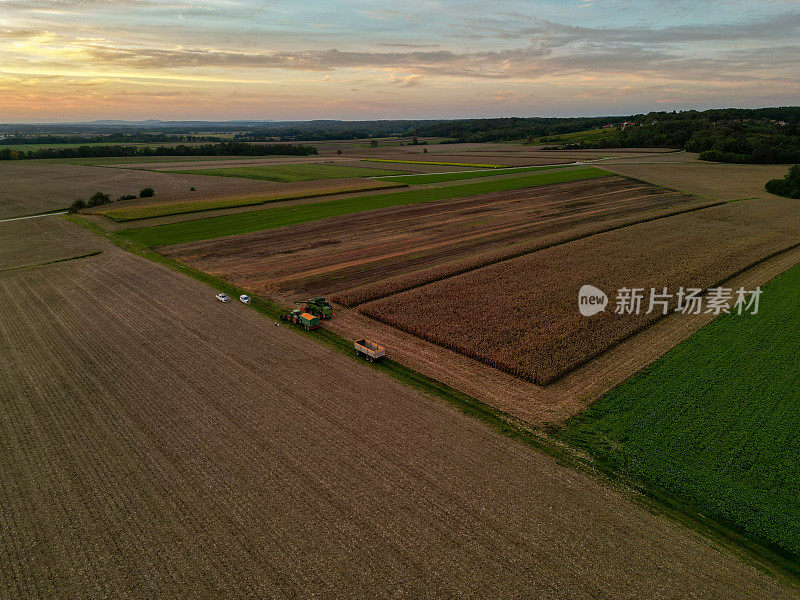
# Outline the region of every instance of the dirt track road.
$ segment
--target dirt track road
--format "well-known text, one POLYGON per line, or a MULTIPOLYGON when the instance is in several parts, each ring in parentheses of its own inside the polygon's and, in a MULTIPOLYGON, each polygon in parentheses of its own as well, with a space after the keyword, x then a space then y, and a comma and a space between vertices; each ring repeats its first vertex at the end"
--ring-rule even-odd
POLYGON ((117 249, 108 247, 100 256, 0 274, 0 399, 0 598, 513 598, 799 598, 798 594, 676 524, 649 513, 607 487, 495 432, 439 401, 407 387, 286 327, 277 327, 240 303, 219 304, 208 287, 117 249))

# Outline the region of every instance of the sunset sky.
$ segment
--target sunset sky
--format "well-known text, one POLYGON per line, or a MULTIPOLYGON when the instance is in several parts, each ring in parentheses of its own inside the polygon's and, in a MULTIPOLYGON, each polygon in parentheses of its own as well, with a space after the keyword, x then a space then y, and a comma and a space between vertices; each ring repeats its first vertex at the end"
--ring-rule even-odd
POLYGON ((112 119, 310 119, 445 118, 519 115, 604 115, 690 108, 800 104, 800 3, 796 0, 693 0, 409 1, 401 2, 328 0, 324 2, 229 0, 169 2, 158 0, 0 0, 0 122, 112 119))

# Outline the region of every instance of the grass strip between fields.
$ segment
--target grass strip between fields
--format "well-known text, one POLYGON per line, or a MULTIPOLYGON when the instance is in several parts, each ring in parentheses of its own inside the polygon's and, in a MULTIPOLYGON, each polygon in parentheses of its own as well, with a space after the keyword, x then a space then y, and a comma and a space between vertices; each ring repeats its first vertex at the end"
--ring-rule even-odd
MULTIPOLYGON (((369 367, 384 373, 405 384, 447 402, 464 414, 479 420, 502 435, 552 456, 561 464, 595 476, 599 476, 615 487, 620 485, 635 492, 631 499, 646 509, 663 515, 723 545, 731 552, 754 564, 760 569, 796 587, 800 586, 800 565, 754 537, 731 528, 727 523, 707 517, 679 498, 667 491, 644 484, 638 479, 633 479, 601 462, 588 459, 582 454, 574 451, 547 432, 534 430, 509 415, 449 386, 387 358, 377 363, 363 363, 369 367)), ((267 300, 211 275, 164 256, 133 240, 120 237, 77 215, 70 215, 65 218, 108 239, 121 248, 184 274, 232 297, 247 293, 252 299, 251 308, 271 319, 276 319, 286 310, 267 300)), ((353 356, 352 341, 324 328, 308 332, 296 327, 296 334, 310 337, 361 362, 353 356)))
POLYGON ((343 188, 320 192, 311 191, 265 196, 223 198, 185 202, 139 206, 121 207, 100 211, 96 213, 119 223, 141 220, 164 216, 202 212, 219 209, 253 206, 290 200, 312 198, 406 187, 404 183, 377 182, 376 185, 357 188, 343 188))
POLYGON ((590 166, 584 169, 539 173, 530 176, 460 185, 339 199, 325 202, 316 202, 213 217, 141 228, 120 230, 119 234, 130 239, 151 247, 168 245, 248 233, 333 217, 383 208, 471 196, 495 192, 608 176, 613 174, 590 166))
POLYGON ((541 165, 543 166, 523 167, 517 167, 505 169, 492 169, 476 171, 458 171, 446 173, 428 174, 397 175, 377 177, 378 180, 400 182, 408 184, 425 184, 459 180, 519 173, 561 168, 567 167, 567 165, 541 165))
POLYGON ((299 164, 280 164, 249 166, 223 167, 201 169, 158 171, 182 174, 242 178, 280 182, 292 182, 342 178, 371 177, 396 174, 396 172, 390 170, 312 163, 303 163, 299 164))
POLYGON ((429 165, 450 166, 485 168, 502 168, 508 165, 485 164, 477 163, 442 162, 430 161, 400 160, 396 159, 360 158, 361 161, 386 163, 409 164, 429 165))

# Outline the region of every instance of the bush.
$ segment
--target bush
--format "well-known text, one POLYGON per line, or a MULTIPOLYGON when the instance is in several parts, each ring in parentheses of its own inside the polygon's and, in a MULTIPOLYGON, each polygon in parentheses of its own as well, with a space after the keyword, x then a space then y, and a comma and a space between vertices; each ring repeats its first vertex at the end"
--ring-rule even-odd
POLYGON ((766 184, 764 189, 773 194, 786 197, 800 199, 800 165, 794 165, 783 178, 770 180, 766 184))
POLYGON ((148 187, 143 189, 139 192, 139 197, 142 198, 152 197, 156 194, 155 193, 153 188, 148 187))
POLYGON ((117 201, 123 201, 127 200, 136 199, 136 196, 134 195, 123 195, 119 197, 118 196, 117 201))
POLYGON ((101 192, 96 192, 89 200, 86 205, 86 207, 92 207, 107 204, 111 202, 109 195, 101 192))
POLYGON ((80 210, 86 208, 86 204, 84 200, 78 199, 73 202, 68 209, 68 213, 72 214, 76 213, 80 210))
POLYGON ((338 154, 336 155, 340 155, 342 154, 342 150, 341 149, 337 149, 336 153, 338 154))
POLYGON ((194 187, 190 187, 190 191, 196 191, 196 188, 194 187))

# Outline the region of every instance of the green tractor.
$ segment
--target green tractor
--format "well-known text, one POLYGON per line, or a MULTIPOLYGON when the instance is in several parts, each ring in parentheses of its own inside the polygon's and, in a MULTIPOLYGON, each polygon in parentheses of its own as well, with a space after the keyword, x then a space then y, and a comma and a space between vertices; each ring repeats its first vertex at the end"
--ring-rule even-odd
POLYGON ((315 297, 305 301, 295 301, 295 303, 301 304, 305 304, 305 310, 313 315, 320 317, 322 319, 329 319, 334 315, 332 306, 324 297, 315 297))
POLYGON ((293 323, 301 326, 308 331, 319 328, 320 326, 319 318, 315 315, 310 314, 297 309, 281 315, 280 318, 283 321, 293 323))

